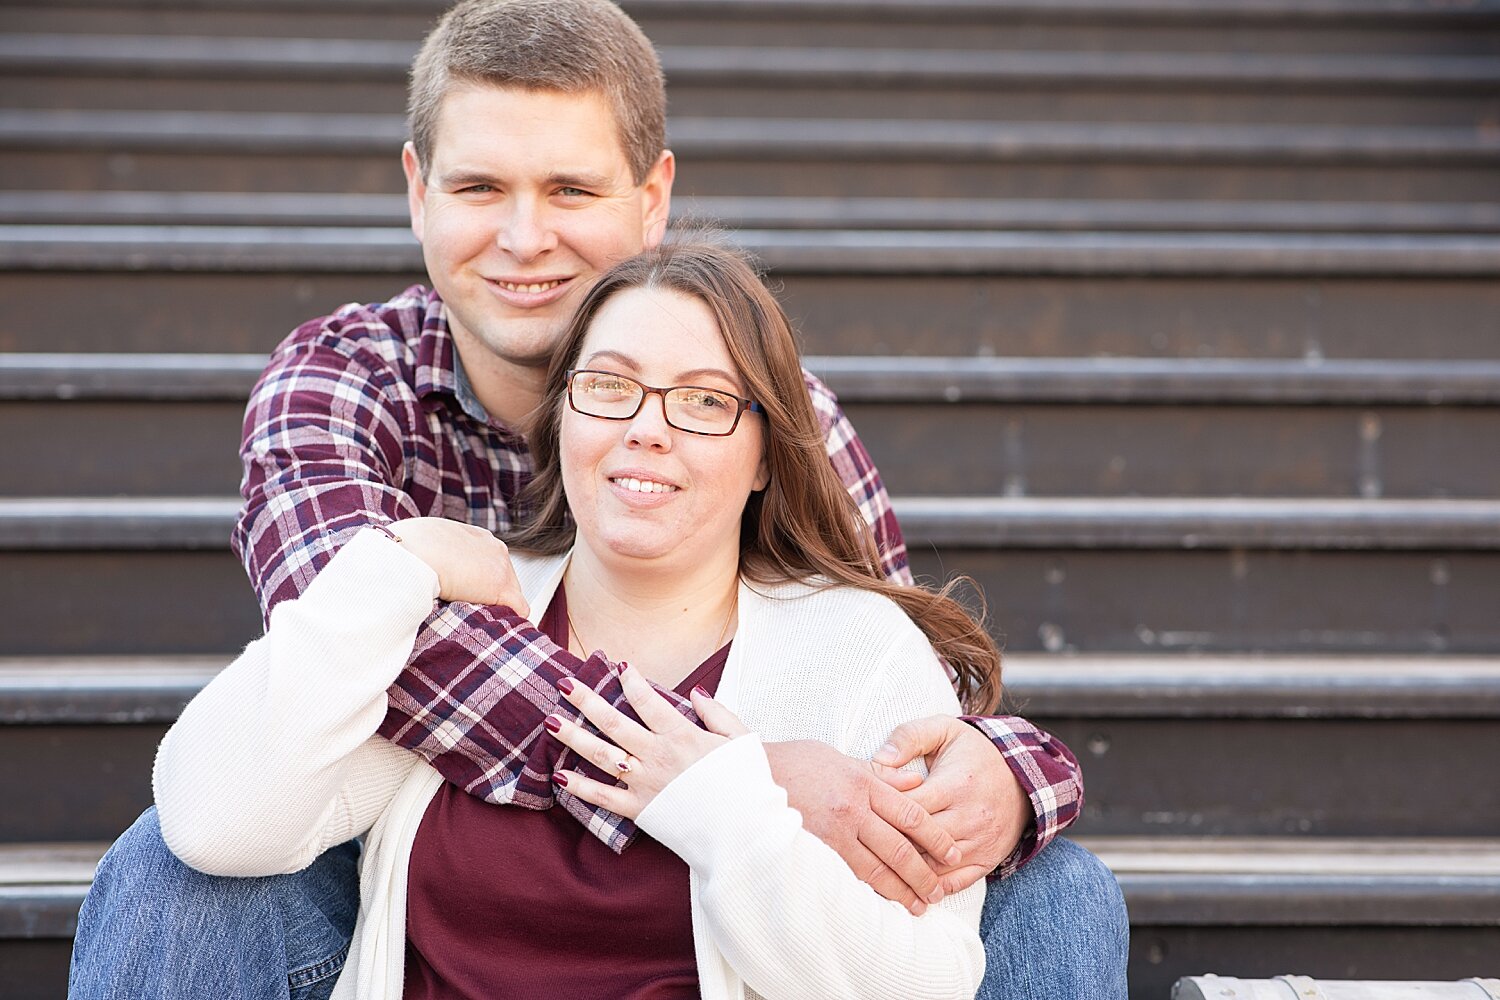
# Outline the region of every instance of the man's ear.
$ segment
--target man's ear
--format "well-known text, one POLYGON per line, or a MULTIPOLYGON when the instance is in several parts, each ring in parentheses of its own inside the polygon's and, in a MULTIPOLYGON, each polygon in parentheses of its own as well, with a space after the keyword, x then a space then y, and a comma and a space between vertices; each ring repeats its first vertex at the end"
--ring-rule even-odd
POLYGON ((407 195, 411 229, 419 243, 423 240, 426 185, 421 165, 413 143, 409 141, 402 146, 402 163, 407 185, 407 195))
POLYGON ((645 248, 650 249, 659 245, 665 237, 669 219, 672 187, 675 177, 675 156, 670 150, 663 150, 642 184, 643 201, 642 205, 645 248))

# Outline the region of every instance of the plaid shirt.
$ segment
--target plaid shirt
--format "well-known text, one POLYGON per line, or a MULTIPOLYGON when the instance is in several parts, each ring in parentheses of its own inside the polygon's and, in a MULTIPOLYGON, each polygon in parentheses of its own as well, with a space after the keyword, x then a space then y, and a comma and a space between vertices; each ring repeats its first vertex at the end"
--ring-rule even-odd
MULTIPOLYGON (((420 516, 442 516, 502 532, 526 514, 515 506, 533 466, 523 437, 490 421, 466 384, 439 297, 417 285, 387 303, 349 306, 298 328, 277 348, 249 400, 243 428, 244 507, 232 538, 267 617, 276 603, 299 595, 344 542, 367 524, 420 516)), ((633 823, 556 790, 549 779, 567 752, 541 725, 547 713, 573 713, 554 686, 562 676, 576 677, 616 704, 624 702, 615 667, 598 655, 581 662, 507 609, 455 602, 439 606, 418 633, 411 662, 391 689, 382 735, 424 756, 449 782, 489 802, 540 808, 560 803, 606 843, 621 851, 634 835, 633 823)), ((1066 747, 1017 717, 970 720, 994 741, 1035 805, 1036 827, 997 873, 1004 875, 1023 864, 1075 818, 1082 801, 1078 765, 1066 747)), ((888 577, 911 583, 904 542, 877 470, 831 392, 808 374, 810 396, 827 431, 829 458, 874 529, 888 577)))

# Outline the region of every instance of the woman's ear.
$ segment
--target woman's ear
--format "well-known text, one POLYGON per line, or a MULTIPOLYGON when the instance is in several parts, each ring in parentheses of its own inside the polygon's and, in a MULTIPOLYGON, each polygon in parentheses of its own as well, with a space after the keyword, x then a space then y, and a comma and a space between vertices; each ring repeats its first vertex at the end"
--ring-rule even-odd
POLYGON ((760 492, 770 484, 771 476, 766 450, 763 448, 756 474, 752 487, 752 492, 760 492))

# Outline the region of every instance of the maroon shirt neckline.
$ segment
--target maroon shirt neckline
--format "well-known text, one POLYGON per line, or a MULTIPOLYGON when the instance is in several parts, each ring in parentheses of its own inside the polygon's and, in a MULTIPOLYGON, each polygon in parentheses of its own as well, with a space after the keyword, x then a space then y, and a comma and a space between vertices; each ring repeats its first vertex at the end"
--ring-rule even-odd
MULTIPOLYGON (((538 811, 490 805, 445 782, 428 805, 414 842, 408 872, 405 1000, 517 1000, 543 995, 560 1000, 697 1000, 700 995, 692 931, 688 867, 662 844, 643 834, 622 854, 616 854, 560 808, 538 811)), ((675 690, 684 696, 696 685, 715 692, 732 644, 728 642, 680 681, 675 690)), ((560 646, 567 642, 566 594, 560 586, 537 626, 560 646)))

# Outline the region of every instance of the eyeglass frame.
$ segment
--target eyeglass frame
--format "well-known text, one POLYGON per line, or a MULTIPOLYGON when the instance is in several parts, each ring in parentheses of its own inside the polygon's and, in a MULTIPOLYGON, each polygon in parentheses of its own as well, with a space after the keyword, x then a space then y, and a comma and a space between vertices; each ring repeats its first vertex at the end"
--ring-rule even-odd
POLYGON ((724 437, 733 435, 745 411, 764 414, 765 410, 760 403, 715 387, 692 385, 661 387, 649 386, 629 376, 607 370, 593 369, 570 369, 565 372, 565 393, 570 409, 583 415, 606 420, 630 420, 636 417, 650 395, 655 394, 661 397, 663 418, 668 426, 680 431, 701 436, 724 437), (729 429, 723 432, 711 432, 682 427, 674 423, 669 415, 666 400, 667 393, 682 389, 699 389, 736 400, 738 407, 734 419, 729 429), (606 375, 626 380, 640 386, 643 391, 634 410, 629 414, 618 416, 606 416, 585 411, 576 406, 573 396, 574 377, 584 373, 606 375))

